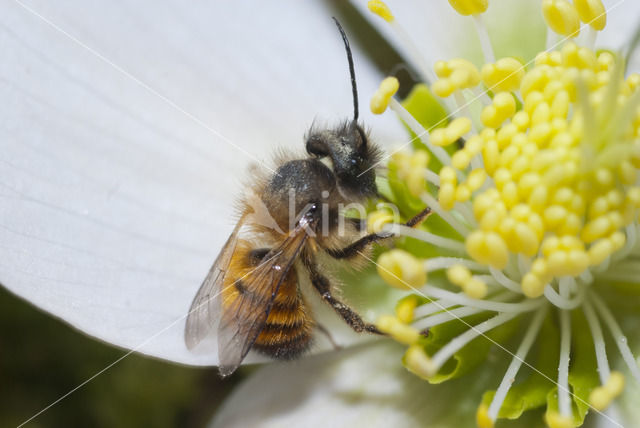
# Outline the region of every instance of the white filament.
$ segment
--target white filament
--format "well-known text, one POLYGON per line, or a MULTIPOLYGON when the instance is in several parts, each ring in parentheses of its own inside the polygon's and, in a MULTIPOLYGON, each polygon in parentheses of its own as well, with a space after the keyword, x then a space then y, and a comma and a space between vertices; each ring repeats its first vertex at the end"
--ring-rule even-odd
MULTIPOLYGON (((482 312, 486 311, 480 308, 464 307, 460 307, 455 309, 436 314, 419 320, 412 325, 419 330, 423 330, 449 321, 482 312)), ((514 294, 507 292, 501 294, 493 297, 494 301, 505 301, 514 298, 514 294)))
POLYGON ((490 266, 490 271, 491 275, 495 278, 498 283, 509 290, 517 293, 522 294, 522 292, 520 284, 507 277, 502 271, 494 268, 490 266))
POLYGON ((640 370, 636 361, 628 345, 627 339, 609 309, 601 298, 595 293, 590 293, 590 298, 613 337, 623 358, 623 359, 629 368, 632 375, 636 380, 638 382, 640 382, 640 370))
POLYGON ((581 305, 584 300, 584 291, 582 290, 577 294, 573 298, 569 299, 562 296, 557 293, 551 284, 547 284, 544 290, 544 296, 553 304, 559 308, 566 310, 571 310, 576 308, 581 305))
POLYGON ((487 267, 470 259, 453 257, 436 257, 428 259, 424 262, 425 270, 429 272, 439 270, 446 269, 454 265, 462 265, 473 271, 479 271, 483 272, 487 271, 487 267))
POLYGON ((505 374, 497 390, 489 407, 488 414, 491 419, 495 421, 497 419, 498 413, 506 397, 508 392, 512 385, 521 366, 536 338, 547 313, 548 305, 543 305, 536 313, 526 332, 524 337, 505 374))
MULTIPOLYGON (((561 415, 567 417, 572 416, 571 401, 568 378, 569 374, 570 353, 571 343, 571 321, 569 311, 562 309, 559 315, 560 319, 561 337, 559 362, 558 373, 558 407, 561 415)), ((560 285, 560 294, 562 298, 566 300, 569 295, 569 282, 563 281, 560 285)))
POLYGON ((489 36, 486 27, 483 22, 481 14, 477 14, 473 15, 475 27, 478 34, 479 39, 484 56, 484 60, 485 64, 495 63, 495 56, 489 36))
POLYGON ((465 251, 464 245, 462 242, 447 238, 442 237, 423 230, 409 227, 404 225, 396 224, 387 224, 383 227, 383 231, 393 233, 397 235, 409 236, 437 246, 443 248, 449 249, 461 253, 465 251))
POLYGON ((440 182, 439 175, 429 169, 428 168, 425 172, 425 179, 436 186, 440 186, 440 182))
POLYGON ((511 313, 502 313, 488 320, 484 321, 477 325, 472 327, 464 333, 454 338, 443 347, 433 356, 432 361, 434 367, 436 371, 440 369, 445 362, 459 350, 469 343, 470 341, 492 329, 497 327, 509 321, 519 315, 518 311, 511 313))
POLYGON ((463 293, 455 293, 432 286, 425 286, 420 290, 427 296, 446 300, 460 305, 488 310, 498 312, 520 313, 535 309, 544 301, 541 299, 525 299, 517 303, 506 303, 498 302, 482 299, 474 299, 467 296, 463 293))
POLYGON ((610 376, 610 369, 606 352, 606 347, 600 323, 589 300, 587 299, 582 307, 586 319, 590 329, 594 344, 595 353, 597 362, 597 367, 601 383, 604 385, 610 376))

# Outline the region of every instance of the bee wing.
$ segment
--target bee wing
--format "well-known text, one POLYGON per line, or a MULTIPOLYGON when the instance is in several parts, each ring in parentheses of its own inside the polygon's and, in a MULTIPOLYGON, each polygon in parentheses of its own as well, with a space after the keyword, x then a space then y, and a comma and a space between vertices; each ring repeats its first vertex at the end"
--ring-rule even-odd
POLYGON ((209 333, 219 317, 221 312, 221 287, 231 259, 236 248, 238 232, 243 224, 242 219, 238 223, 217 257, 197 293, 193 301, 189 310, 185 328, 185 342, 188 348, 192 349, 206 337, 209 333))
POLYGON ((308 236, 302 228, 296 228, 281 244, 270 250, 257 267, 236 281, 241 281, 245 291, 229 301, 223 303, 223 310, 219 326, 218 337, 219 369, 222 376, 230 375, 237 368, 248 353, 265 324, 280 286, 291 268, 308 236))

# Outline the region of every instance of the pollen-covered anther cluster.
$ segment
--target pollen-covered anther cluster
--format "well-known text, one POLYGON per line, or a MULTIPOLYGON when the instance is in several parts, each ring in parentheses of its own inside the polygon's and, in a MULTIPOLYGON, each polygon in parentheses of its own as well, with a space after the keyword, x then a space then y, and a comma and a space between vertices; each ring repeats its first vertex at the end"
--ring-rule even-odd
POLYGON ((378 273, 387 283, 397 288, 405 290, 415 289, 424 285, 427 279, 427 274, 421 261, 410 253, 400 249, 394 249, 384 253, 378 258, 377 263, 378 273))
MULTIPOLYGON (((530 71, 515 68, 517 61, 505 58, 483 68, 483 83, 499 88, 504 70, 511 70, 514 76, 502 78, 510 83, 494 95, 491 104, 484 107, 481 116, 484 129, 468 138, 464 146, 453 153, 450 166, 441 168, 438 200, 444 210, 451 210, 457 202, 471 201, 478 227, 466 238, 466 251, 474 260, 498 269, 505 268, 512 253, 530 257, 530 269, 521 279, 522 291, 529 297, 539 297, 550 280, 564 276, 578 276, 588 268, 599 264, 625 245, 624 227, 637 220, 640 196, 640 187, 636 186, 637 169, 640 165, 639 124, 637 88, 640 76, 634 74, 623 80, 614 56, 607 52, 597 53, 568 42, 560 51, 539 53, 530 71), (508 90, 519 89, 523 107, 517 108, 516 93, 508 90), (621 112, 630 109, 635 113, 627 119, 621 112), (482 186, 488 177, 493 186, 482 186)), ((449 95, 452 89, 468 88, 480 83, 479 75, 463 61, 453 60, 435 67, 446 83, 433 85, 443 97, 449 95)), ((470 128, 461 124, 461 118, 432 133, 431 140, 434 145, 449 145, 470 128)))
MULTIPOLYGON (((602 295, 617 294, 622 287, 636 291, 640 202, 640 73, 625 76, 624 58, 606 51, 594 51, 598 32, 605 28, 607 14, 601 0, 544 0, 541 7, 548 27, 547 48, 526 64, 513 57, 497 59, 481 16, 489 2, 480 0, 449 1, 452 7, 475 25, 485 63, 481 68, 464 59, 440 61, 423 73, 432 86, 419 85, 402 103, 377 92, 371 110, 388 101, 390 107, 412 131, 415 154, 395 153, 389 163, 388 198, 409 211, 420 201, 433 209, 435 221, 413 228, 397 224, 393 232, 410 239, 396 241, 399 248, 383 253, 378 260, 378 272, 389 285, 416 292, 397 301, 395 314, 378 319, 377 328, 408 347, 402 362, 409 371, 434 384, 464 375, 490 352, 487 341, 500 345, 517 333, 519 343, 496 390, 485 392, 476 411, 476 424, 482 428, 493 428, 499 418, 517 419, 523 411, 547 404, 545 423, 551 428, 569 428, 583 424, 588 406, 601 413, 623 392, 625 380, 621 372, 610 369, 604 328, 609 332, 633 378, 640 383, 640 368, 614 312, 602 295), (552 379, 542 395, 538 382, 518 374, 524 364, 548 371, 552 379), (446 98, 446 118, 432 96, 446 98), (584 355, 594 352, 597 371, 584 355), (579 46, 570 40, 583 31, 579 46), (428 271, 430 281, 421 285, 428 271)), ((394 20, 391 27, 402 28, 394 20)))

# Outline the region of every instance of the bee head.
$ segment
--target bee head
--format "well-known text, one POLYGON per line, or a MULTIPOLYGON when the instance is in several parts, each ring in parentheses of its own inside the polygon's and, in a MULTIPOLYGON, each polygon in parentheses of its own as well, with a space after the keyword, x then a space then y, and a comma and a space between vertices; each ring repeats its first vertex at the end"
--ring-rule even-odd
POLYGON ((359 112, 357 87, 353 59, 348 39, 342 27, 335 17, 333 19, 342 37, 347 57, 351 81, 353 102, 353 119, 342 124, 334 129, 311 129, 306 139, 306 149, 309 154, 319 159, 333 171, 340 191, 346 198, 358 200, 377 196, 374 167, 381 157, 378 149, 373 144, 369 142, 367 134, 358 123, 359 112))
POLYGON ((323 161, 334 172, 340 190, 350 198, 360 199, 377 196, 374 167, 380 158, 379 150, 368 139, 367 134, 355 120, 346 122, 334 129, 316 130, 311 129, 306 142, 306 149, 309 154, 323 161))

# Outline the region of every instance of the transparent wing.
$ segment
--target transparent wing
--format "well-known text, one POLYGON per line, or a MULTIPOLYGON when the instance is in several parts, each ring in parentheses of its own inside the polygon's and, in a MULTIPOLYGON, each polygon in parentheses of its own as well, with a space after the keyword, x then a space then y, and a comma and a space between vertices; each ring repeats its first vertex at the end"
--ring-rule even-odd
POLYGON ((242 225, 242 219, 238 223, 219 254, 199 289, 193 301, 189 310, 185 328, 185 342, 189 350, 193 348, 207 336, 221 315, 221 293, 222 285, 237 243, 237 235, 242 225))
POLYGON ((263 329, 274 300, 283 281, 286 277, 308 236, 302 228, 296 228, 282 243, 268 252, 258 266, 239 278, 235 279, 234 283, 241 281, 242 292, 234 295, 232 299, 222 302, 223 309, 218 332, 219 367, 221 375, 225 376, 231 374, 239 365, 251 348, 257 337, 263 329))

